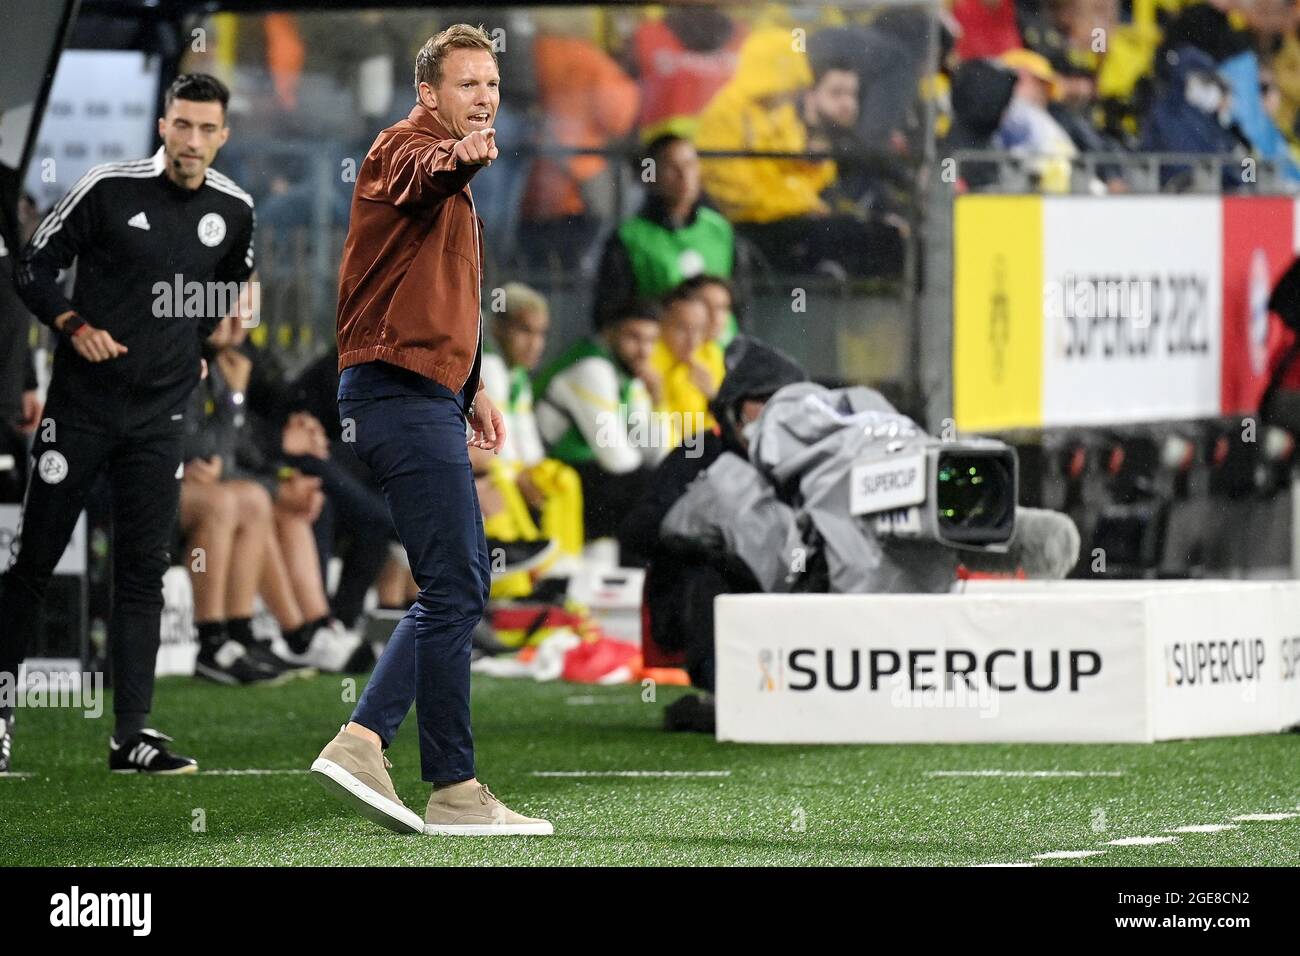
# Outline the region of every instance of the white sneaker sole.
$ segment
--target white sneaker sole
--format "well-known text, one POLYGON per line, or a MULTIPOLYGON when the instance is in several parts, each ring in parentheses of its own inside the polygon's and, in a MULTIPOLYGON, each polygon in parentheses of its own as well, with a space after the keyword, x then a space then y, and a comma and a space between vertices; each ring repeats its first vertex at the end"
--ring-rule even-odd
POLYGON ((422 833, 424 825, 420 817, 408 808, 391 800, 382 794, 370 788, 341 766, 325 758, 317 758, 310 768, 313 778, 327 790, 352 805, 356 811, 369 820, 392 831, 405 834, 422 833))
POLYGON ((553 834, 553 825, 547 821, 540 821, 535 823, 523 824, 444 825, 424 824, 423 831, 426 835, 457 836, 496 836, 529 835, 548 836, 553 834))
POLYGON ((119 768, 113 769, 109 772, 120 774, 138 774, 142 776, 158 776, 195 774, 199 772, 198 764, 188 764, 181 767, 169 770, 145 770, 141 768, 119 768))

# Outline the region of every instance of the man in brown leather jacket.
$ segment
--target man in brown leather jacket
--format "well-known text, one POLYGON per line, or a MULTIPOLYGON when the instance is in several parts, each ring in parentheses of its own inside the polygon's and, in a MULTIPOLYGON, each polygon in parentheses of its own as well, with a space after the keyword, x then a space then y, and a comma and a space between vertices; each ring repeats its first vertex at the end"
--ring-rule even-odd
POLYGON ((417 102, 406 119, 380 133, 360 166, 341 266, 338 313, 339 405, 343 436, 378 479, 421 592, 393 633, 349 722, 312 765, 313 776, 370 820, 397 832, 460 835, 551 834, 551 823, 512 812, 476 779, 470 717, 470 639, 489 595, 490 567, 467 445, 499 452, 505 437, 503 418, 480 389, 482 232, 469 186, 471 178, 498 156, 493 122, 499 103, 499 75, 491 41, 482 29, 459 23, 430 38, 415 59, 417 102), (395 793, 384 754, 414 702, 416 706, 423 780, 434 786, 423 821, 395 793))

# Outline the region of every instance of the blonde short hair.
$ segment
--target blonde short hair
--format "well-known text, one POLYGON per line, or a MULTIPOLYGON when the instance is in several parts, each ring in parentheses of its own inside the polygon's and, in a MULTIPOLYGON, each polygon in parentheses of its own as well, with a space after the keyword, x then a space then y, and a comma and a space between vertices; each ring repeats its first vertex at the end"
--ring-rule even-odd
POLYGON ((432 87, 437 87, 442 78, 442 69, 447 54, 453 49, 481 49, 490 53, 495 64, 497 60, 492 40, 481 25, 477 27, 460 22, 445 29, 428 39, 415 56, 414 84, 417 91, 421 82, 427 83, 432 87))
POLYGON ((499 317, 503 322, 524 312, 539 311, 549 314, 549 308, 546 299, 536 290, 520 282, 512 281, 503 285, 504 299, 504 308, 499 317))

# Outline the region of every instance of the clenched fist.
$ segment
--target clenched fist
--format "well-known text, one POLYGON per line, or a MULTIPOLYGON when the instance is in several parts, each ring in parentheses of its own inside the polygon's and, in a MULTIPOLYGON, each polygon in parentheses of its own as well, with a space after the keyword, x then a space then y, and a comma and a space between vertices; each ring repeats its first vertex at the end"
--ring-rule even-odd
POLYGON ((473 131, 457 142, 453 152, 455 157, 459 163, 488 166, 498 155, 498 150, 494 141, 495 131, 492 127, 482 131, 473 131))

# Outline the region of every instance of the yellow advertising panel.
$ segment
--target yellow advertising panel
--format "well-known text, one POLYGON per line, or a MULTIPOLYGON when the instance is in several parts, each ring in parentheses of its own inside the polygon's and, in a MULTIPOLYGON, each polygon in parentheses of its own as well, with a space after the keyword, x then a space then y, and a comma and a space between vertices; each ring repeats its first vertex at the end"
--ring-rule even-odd
POLYGON ((954 416, 958 430, 977 431, 1037 426, 1041 424, 1043 307, 1043 213, 1039 196, 973 196, 957 197, 954 212, 954 314, 953 337, 954 416))

